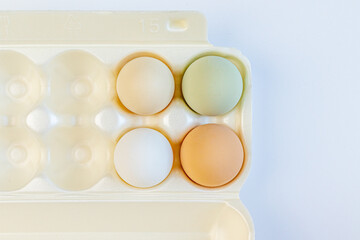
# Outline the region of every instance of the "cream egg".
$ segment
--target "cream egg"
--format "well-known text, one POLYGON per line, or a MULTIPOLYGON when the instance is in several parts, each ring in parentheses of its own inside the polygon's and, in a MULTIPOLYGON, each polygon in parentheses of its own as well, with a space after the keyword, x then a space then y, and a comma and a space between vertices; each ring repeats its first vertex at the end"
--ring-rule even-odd
POLYGON ((151 115, 162 111, 169 104, 173 97, 175 87, 174 78, 168 66, 158 59, 151 57, 138 57, 125 64, 120 71, 117 80, 117 90, 118 96, 123 105, 129 110, 140 115, 151 115))
POLYGON ((127 183, 135 187, 146 188, 154 186, 162 182, 169 174, 172 168, 173 162, 173 153, 172 148, 167 138, 157 131, 149 128, 137 128, 126 133, 118 142, 115 148, 114 157, 114 162, 117 173, 127 183))

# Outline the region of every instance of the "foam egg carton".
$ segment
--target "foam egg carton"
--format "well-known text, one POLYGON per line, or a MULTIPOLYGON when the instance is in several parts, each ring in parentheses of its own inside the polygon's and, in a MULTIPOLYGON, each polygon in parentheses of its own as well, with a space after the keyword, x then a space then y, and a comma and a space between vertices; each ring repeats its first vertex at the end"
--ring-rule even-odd
POLYGON ((251 75, 249 62, 238 50, 211 46, 208 42, 206 23, 203 15, 193 12, 1 12, 0 17, 0 211, 0 239, 46 239, 50 238, 73 239, 209 239, 213 240, 234 239, 254 239, 254 230, 251 218, 237 195, 248 174, 250 166, 251 120, 251 75), (208 123, 225 124, 237 133, 243 143, 245 155, 243 166, 237 177, 226 185, 216 188, 205 188, 190 180, 182 169, 179 158, 180 145, 186 134, 193 128, 208 123), (219 116, 204 116, 196 113, 189 108, 183 99, 180 88, 183 74, 188 65, 197 58, 209 55, 223 56, 236 65, 242 75, 244 87, 241 99, 235 108, 227 114, 219 116), (118 140, 127 132, 138 127, 148 127, 159 131, 169 140, 174 152, 174 163, 170 174, 162 183, 150 188, 142 189, 130 186, 117 175, 113 162, 114 148, 118 140), (150 56, 161 60, 170 68, 175 80, 175 94, 168 107, 155 115, 143 116, 132 113, 123 106, 116 93, 116 78, 121 68, 130 60, 142 56, 150 56), (65 168, 80 168, 72 178, 63 179, 60 172, 65 168), (104 160, 93 163, 90 156, 104 160))

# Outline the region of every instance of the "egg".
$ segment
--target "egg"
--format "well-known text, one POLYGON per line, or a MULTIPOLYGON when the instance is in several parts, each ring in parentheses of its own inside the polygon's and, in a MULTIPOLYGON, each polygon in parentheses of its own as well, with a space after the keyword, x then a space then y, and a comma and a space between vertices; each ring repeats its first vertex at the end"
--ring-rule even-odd
POLYGON ((241 97, 243 89, 243 83, 241 74, 235 65, 230 61, 225 58, 216 56, 205 56, 194 61, 185 71, 182 81, 182 92, 185 100, 189 107, 199 114, 213 116, 225 114, 233 109, 239 101, 241 97))
POLYGON ((219 187, 229 182, 237 176, 243 164, 244 156, 243 146, 239 138, 234 131, 226 126, 218 124, 205 124, 197 127, 190 131, 185 138, 181 146, 180 153, 181 164, 183 169, 189 178, 200 185, 207 187, 219 187))
POLYGON ((152 187, 162 182, 169 174, 172 168, 173 162, 173 153, 172 148, 167 138, 157 131, 149 128, 137 128, 126 133, 118 142, 115 148, 114 157, 114 162, 116 170, 121 179, 122 179, 129 184, 135 187, 144 188, 152 187))
POLYGON ((117 80, 117 90, 118 96, 123 105, 129 110, 140 115, 151 115, 162 111, 169 104, 173 97, 175 87, 174 78, 168 66, 158 59, 150 57, 138 57, 126 63, 120 71, 117 80))

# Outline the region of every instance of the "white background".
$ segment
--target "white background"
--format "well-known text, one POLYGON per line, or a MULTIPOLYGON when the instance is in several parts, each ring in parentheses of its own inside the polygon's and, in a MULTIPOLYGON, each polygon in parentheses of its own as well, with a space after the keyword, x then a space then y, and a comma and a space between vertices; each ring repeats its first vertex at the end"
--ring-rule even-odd
POLYGON ((36 0, 0 0, 0 10, 199 10, 208 18, 209 39, 214 45, 238 48, 251 60, 253 75, 253 161, 251 173, 240 194, 242 199, 253 217, 256 230, 256 239, 284 239, 288 240, 321 239, 360 239, 360 67, 360 4, 354 0, 327 1, 305 0, 292 1, 242 0, 197 1, 193 0, 163 1, 115 0, 87 1, 61 0, 56 1, 36 0))

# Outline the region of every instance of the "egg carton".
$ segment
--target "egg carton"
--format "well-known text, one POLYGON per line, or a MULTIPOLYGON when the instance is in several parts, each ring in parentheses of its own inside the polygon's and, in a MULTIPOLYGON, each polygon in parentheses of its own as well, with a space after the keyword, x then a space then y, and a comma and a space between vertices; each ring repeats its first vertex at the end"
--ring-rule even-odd
POLYGON ((212 46, 207 40, 206 21, 201 14, 194 12, 0 12, 0 19, 0 167, 0 239, 46 239, 50 238, 73 239, 189 239, 193 240, 254 239, 254 230, 251 218, 237 195, 248 174, 250 166, 251 122, 251 77, 249 61, 237 50, 212 46), (244 146, 244 163, 237 177, 227 184, 216 188, 206 188, 191 181, 180 166, 179 151, 181 143, 187 133, 196 126, 214 122, 228 126, 237 133, 244 146), (210 55, 221 56, 235 64, 243 78, 243 94, 237 106, 227 114, 219 116, 203 116, 192 111, 182 97, 180 88, 183 74, 189 64, 200 57, 210 55), (159 131, 170 141, 174 154, 174 163, 169 176, 159 184, 147 189, 133 187, 121 179, 116 172, 113 161, 114 148, 118 140, 128 131, 140 127, 147 127, 159 131), (159 59, 169 67, 175 79, 174 97, 164 110, 154 115, 143 116, 132 113, 120 102, 116 92, 116 78, 121 68, 133 58, 147 56, 159 59), (74 179, 56 181, 56 176, 66 167, 81 167, 74 179), (102 164, 88 162, 88 154, 99 156, 104 159, 102 164), (49 168, 49 163, 63 159, 63 163, 49 168))

